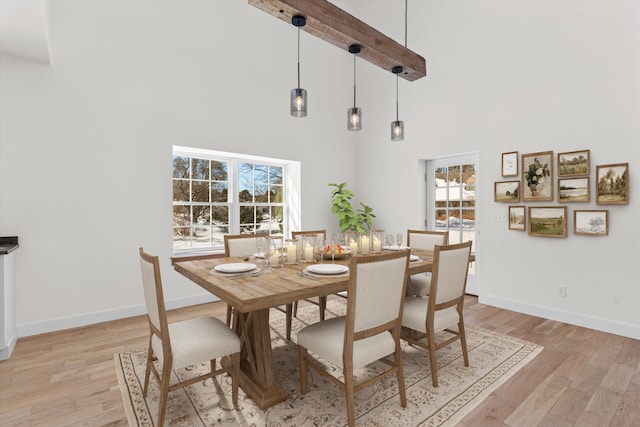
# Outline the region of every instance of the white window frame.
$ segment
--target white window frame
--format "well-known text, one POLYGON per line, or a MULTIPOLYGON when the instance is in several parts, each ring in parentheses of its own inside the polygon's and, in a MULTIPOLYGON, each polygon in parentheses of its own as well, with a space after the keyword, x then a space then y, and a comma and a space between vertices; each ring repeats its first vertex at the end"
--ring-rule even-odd
MULTIPOLYGON (((283 168, 283 185, 284 189, 283 196, 283 235, 288 235, 291 230, 298 229, 301 222, 300 215, 300 193, 300 162, 296 161, 212 150, 174 145, 172 157, 172 192, 173 196, 173 157, 180 156, 210 160, 224 161, 229 163, 228 175, 229 213, 229 234, 238 234, 240 230, 239 218, 240 204, 238 197, 238 163, 249 163, 281 167, 283 168)), ((176 249, 172 240, 173 252, 177 255, 192 255, 204 253, 224 253, 224 247, 220 245, 206 247, 184 248, 176 249)), ((172 197, 172 207, 181 203, 174 202, 172 197)), ((173 240, 173 220, 172 222, 172 238, 173 240)))

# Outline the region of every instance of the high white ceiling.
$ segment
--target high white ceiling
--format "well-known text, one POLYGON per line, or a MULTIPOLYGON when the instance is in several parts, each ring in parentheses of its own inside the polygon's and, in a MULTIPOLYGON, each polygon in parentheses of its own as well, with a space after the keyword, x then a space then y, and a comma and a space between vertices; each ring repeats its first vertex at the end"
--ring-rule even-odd
POLYGON ((47 21, 46 17, 47 9, 46 0, 0 0, 0 52, 46 63, 51 63, 47 32, 47 21))

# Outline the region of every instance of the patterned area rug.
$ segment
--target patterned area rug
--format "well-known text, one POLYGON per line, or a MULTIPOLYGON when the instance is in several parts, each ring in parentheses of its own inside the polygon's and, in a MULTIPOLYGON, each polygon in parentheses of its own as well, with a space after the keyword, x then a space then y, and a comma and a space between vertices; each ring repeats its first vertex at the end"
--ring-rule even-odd
MULTIPOLYGON (((487 396, 532 359, 542 350, 540 346, 487 330, 467 326, 467 335, 470 365, 464 368, 459 341, 437 351, 439 388, 432 387, 428 354, 426 350, 412 347, 403 342, 403 361, 407 394, 407 408, 401 408, 395 376, 390 376, 356 393, 357 426, 453 426, 487 396)), ((309 305, 299 310, 293 322, 292 343, 285 339, 285 316, 277 310, 271 310, 272 347, 276 368, 276 378, 289 394, 287 400, 266 410, 260 409, 240 388, 238 409, 231 406, 231 381, 228 375, 218 376, 214 382, 209 380, 169 393, 166 426, 211 426, 215 425, 252 426, 347 426, 345 394, 339 388, 310 369, 309 390, 306 395, 300 395, 297 348, 295 343, 296 332, 306 325, 318 321, 318 307, 309 305)), ((150 379, 150 390, 146 400, 142 396, 146 351, 140 350, 115 354, 115 364, 126 413, 131 426, 153 426, 157 418, 158 404, 158 387, 154 380, 150 379)), ((208 363, 174 371, 175 378, 185 378, 206 370, 208 363)), ((327 318, 344 314, 346 307, 345 302, 329 300, 327 318)), ((374 375, 386 366, 381 363, 358 371, 358 380, 374 375)))

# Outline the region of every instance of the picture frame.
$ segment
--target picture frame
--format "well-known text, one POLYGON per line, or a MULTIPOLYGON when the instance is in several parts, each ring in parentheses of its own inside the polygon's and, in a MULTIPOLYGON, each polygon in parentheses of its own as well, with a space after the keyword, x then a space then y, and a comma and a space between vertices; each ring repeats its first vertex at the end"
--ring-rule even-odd
POLYGON ((557 157, 558 177, 565 176, 570 176, 589 175, 590 171, 590 152, 589 148, 584 150, 570 152, 558 153, 557 157))
POLYGON ((508 152, 502 153, 502 177, 518 176, 518 151, 508 152))
POLYGON ((618 163, 616 164, 596 165, 596 205, 623 205, 629 203, 629 163, 618 163))
POLYGON ((494 182, 494 202, 501 202, 512 203, 520 201, 520 181, 504 181, 500 182, 494 182))
POLYGON ((608 216, 608 210, 574 210, 574 235, 599 236, 607 236, 609 227, 608 216))
POLYGON ((522 154, 522 193, 521 197, 522 201, 553 201, 553 151, 541 152, 522 154))
POLYGON ((525 206, 509 206, 509 230, 526 231, 526 211, 525 206))
POLYGON ((563 238, 567 238, 567 207, 549 206, 536 207, 528 206, 528 235, 533 236, 563 238))
POLYGON ((590 177, 578 177, 576 178, 558 178, 558 202, 567 203, 575 203, 579 202, 586 203, 590 201, 590 177))

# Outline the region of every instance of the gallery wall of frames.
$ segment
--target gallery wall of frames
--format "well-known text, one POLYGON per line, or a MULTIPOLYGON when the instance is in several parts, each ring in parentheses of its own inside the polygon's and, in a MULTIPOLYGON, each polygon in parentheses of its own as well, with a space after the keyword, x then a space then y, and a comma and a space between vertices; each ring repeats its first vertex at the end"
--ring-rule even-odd
POLYGON ((533 152, 521 155, 516 151, 502 153, 502 176, 506 180, 494 182, 494 203, 508 203, 508 230, 525 231, 531 236, 566 238, 568 233, 569 207, 573 208, 573 234, 591 236, 607 236, 609 231, 609 209, 589 209, 593 197, 597 206, 616 205, 627 205, 629 201, 629 163, 621 163, 596 165, 593 172, 591 168, 590 149, 584 149, 579 151, 561 152, 554 156, 554 151, 533 152), (557 199, 558 205, 537 202, 552 202, 557 199))

